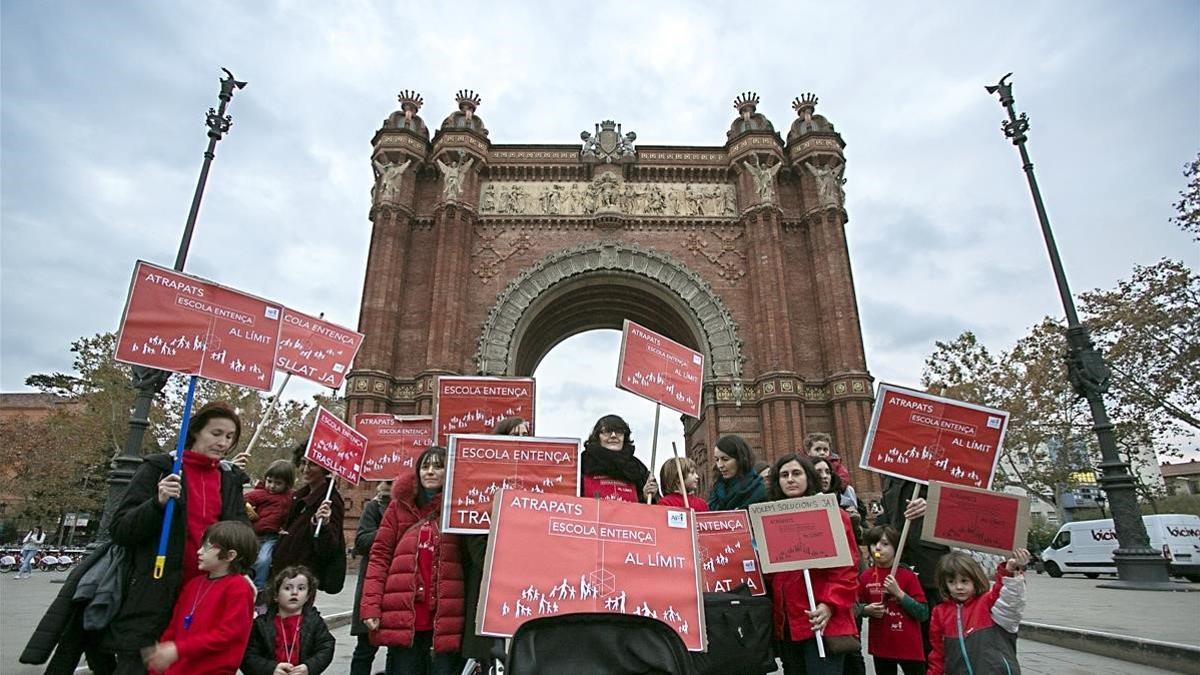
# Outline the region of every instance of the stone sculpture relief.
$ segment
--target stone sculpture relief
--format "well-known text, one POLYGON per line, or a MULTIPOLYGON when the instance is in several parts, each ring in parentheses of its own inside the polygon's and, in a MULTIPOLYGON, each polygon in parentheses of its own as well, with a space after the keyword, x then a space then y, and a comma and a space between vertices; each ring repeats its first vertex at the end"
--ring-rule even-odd
POLYGON ((608 172, 589 182, 536 182, 490 181, 484 183, 480 201, 480 215, 553 215, 576 216, 604 213, 619 213, 632 216, 737 217, 736 188, 728 184, 656 183, 626 183, 608 172))
POLYGON ((761 203, 771 203, 774 198, 774 187, 773 180, 775 175, 781 167, 782 163, 777 163, 773 166, 769 167, 763 167, 756 156, 753 165, 748 161, 743 161, 743 164, 753 177, 756 191, 761 203))
POLYGON ((372 190, 372 201, 393 201, 398 195, 403 174, 411 163, 411 159, 399 164, 384 164, 377 158, 373 158, 372 163, 376 176, 376 183, 372 190))
POLYGON ((805 167, 814 177, 817 183, 818 193, 818 202, 820 206, 831 206, 840 207, 844 201, 845 193, 842 186, 847 181, 842 175, 845 164, 839 163, 833 166, 821 167, 814 167, 810 162, 805 162, 805 167))
POLYGON ((472 166, 474 158, 463 159, 463 154, 460 150, 458 161, 448 165, 439 159, 435 161, 444 176, 443 199, 448 200, 457 200, 461 194, 463 188, 462 183, 462 174, 472 166))

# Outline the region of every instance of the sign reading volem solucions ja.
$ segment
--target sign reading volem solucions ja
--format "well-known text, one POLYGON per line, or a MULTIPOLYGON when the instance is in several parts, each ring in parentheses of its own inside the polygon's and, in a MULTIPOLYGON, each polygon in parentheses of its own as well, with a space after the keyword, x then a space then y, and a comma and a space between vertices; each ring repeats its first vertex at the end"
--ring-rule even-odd
POLYGON ((440 376, 437 381, 435 416, 435 432, 437 444, 448 448, 450 434, 486 434, 491 432, 497 423, 508 417, 520 417, 528 423, 530 434, 534 433, 535 384, 534 378, 496 377, 440 376))
POLYGON ((603 612, 644 615, 671 626, 690 651, 704 651, 707 646, 694 522, 691 510, 626 502, 503 490, 493 502, 492 522, 476 624, 478 634, 510 637, 523 622, 536 618, 576 613, 603 612))
POLYGON ((807 569, 817 569, 848 566, 854 562, 836 495, 819 494, 811 496, 754 504, 749 507, 749 515, 759 549, 762 571, 768 573, 807 569))
POLYGON ((363 463, 362 480, 394 480, 402 473, 415 471, 415 461, 433 442, 433 418, 429 416, 402 416, 385 413, 360 413, 354 416, 354 428, 367 439, 367 448, 363 463))
POLYGON ((689 416, 699 419, 703 384, 704 362, 702 354, 626 319, 623 328, 616 386, 689 416))
POLYGON ((932 481, 990 489, 1007 425, 1008 412, 881 383, 879 387, 871 421, 860 460, 861 468, 926 484, 932 481))
POLYGON ((451 435, 442 514, 442 532, 465 534, 486 534, 489 530, 493 499, 502 489, 525 490, 536 494, 578 496, 580 481, 580 458, 582 447, 580 439, 481 435, 451 435))
POLYGON ((260 390, 271 390, 281 325, 282 306, 224 286, 142 261, 137 261, 118 335, 114 358, 119 362, 205 378, 260 390))

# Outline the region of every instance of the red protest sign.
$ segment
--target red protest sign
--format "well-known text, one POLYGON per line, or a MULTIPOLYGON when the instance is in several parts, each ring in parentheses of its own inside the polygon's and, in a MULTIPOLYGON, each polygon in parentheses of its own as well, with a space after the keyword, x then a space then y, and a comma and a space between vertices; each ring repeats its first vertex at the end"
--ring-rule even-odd
POLYGON ((165 370, 262 390, 270 390, 273 382, 275 356, 279 341, 281 306, 259 298, 202 279, 138 261, 136 265, 119 332, 114 358, 120 362, 165 370))
POLYGON ((339 388, 363 341, 364 335, 323 320, 284 307, 279 349, 276 358, 276 365, 279 369, 331 388, 339 388))
POLYGON ((887 384, 880 384, 860 463, 862 468, 922 483, 933 480, 967 486, 990 488, 1008 420, 1008 412, 936 396, 887 384))
POLYGON ((580 439, 479 435, 453 435, 450 440, 444 502, 447 506, 442 511, 442 532, 472 534, 488 533, 493 497, 502 489, 525 490, 540 494, 578 496, 581 446, 580 439))
POLYGON ((702 354, 626 319, 623 328, 616 386, 626 390, 684 414, 699 418, 703 383, 704 363, 702 354))
POLYGON ((1016 549, 1025 546, 1030 522, 1029 497, 995 492, 988 490, 930 481, 927 508, 921 539, 939 543, 1008 556, 1016 549))
POLYGON ((749 507, 749 515, 759 550, 763 572, 770 573, 793 570, 838 567, 851 565, 853 560, 836 495, 820 494, 812 496, 755 504, 749 507))
POLYGON ((306 449, 305 458, 355 485, 359 482, 362 470, 363 458, 367 448, 367 440, 362 434, 323 407, 318 407, 317 416, 306 449))
POLYGON ((742 510, 699 512, 694 514, 697 528, 697 539, 705 592, 728 592, 744 583, 750 590, 752 595, 764 595, 766 590, 752 543, 750 522, 746 511, 742 510))
POLYGON ((361 413, 354 416, 354 428, 367 439, 367 449, 363 461, 362 480, 393 480, 402 473, 414 471, 416 460, 424 450, 433 444, 432 436, 433 422, 431 416, 398 416, 385 413, 361 413))
POLYGON ((438 445, 448 446, 448 436, 452 434, 486 434, 491 432, 495 425, 507 417, 522 417, 529 425, 531 435, 534 431, 535 384, 534 378, 440 376, 438 380, 436 397, 435 426, 438 445))
POLYGON ((706 646, 694 524, 691 510, 616 501, 505 490, 495 500, 476 627, 479 634, 510 637, 519 625, 534 618, 584 612, 626 613, 652 617, 674 628, 690 651, 703 651, 706 646))

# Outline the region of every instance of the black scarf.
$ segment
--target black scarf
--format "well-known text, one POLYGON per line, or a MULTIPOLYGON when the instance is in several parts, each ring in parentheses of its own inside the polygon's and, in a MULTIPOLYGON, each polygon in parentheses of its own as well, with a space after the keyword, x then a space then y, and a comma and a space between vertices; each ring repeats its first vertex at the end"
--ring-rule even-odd
POLYGON ((634 483, 639 494, 644 486, 649 475, 649 471, 643 463, 635 457, 632 451, 613 451, 602 447, 599 443, 587 442, 581 457, 581 467, 583 475, 594 476, 601 475, 634 483))

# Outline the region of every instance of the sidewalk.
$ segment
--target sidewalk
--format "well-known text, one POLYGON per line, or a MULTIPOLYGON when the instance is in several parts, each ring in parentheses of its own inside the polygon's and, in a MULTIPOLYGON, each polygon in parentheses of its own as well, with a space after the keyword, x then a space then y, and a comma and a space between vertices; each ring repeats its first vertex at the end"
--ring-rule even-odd
MULTIPOLYGON (((1167 593, 1126 591, 1095 588, 1105 580, 1064 577, 1057 580, 1030 572, 1028 576, 1029 595, 1025 618, 1027 622, 1087 630, 1200 647, 1200 593, 1167 593)), ((16 581, 11 574, 0 575, 0 596, 4 609, 0 614, 0 673, 19 675, 31 675, 42 672, 43 668, 17 664, 19 654, 45 610, 62 586, 51 582, 67 577, 63 572, 38 573, 28 580, 16 581)), ((1168 672, 1039 642, 1023 637, 1018 643, 1024 673, 1161 673, 1168 672)), ((336 596, 319 596, 317 605, 324 616, 350 611, 356 579, 353 575, 347 578, 344 590, 336 596)), ((349 626, 340 626, 333 631, 339 642, 332 673, 346 672, 355 640, 349 633, 349 626)))

